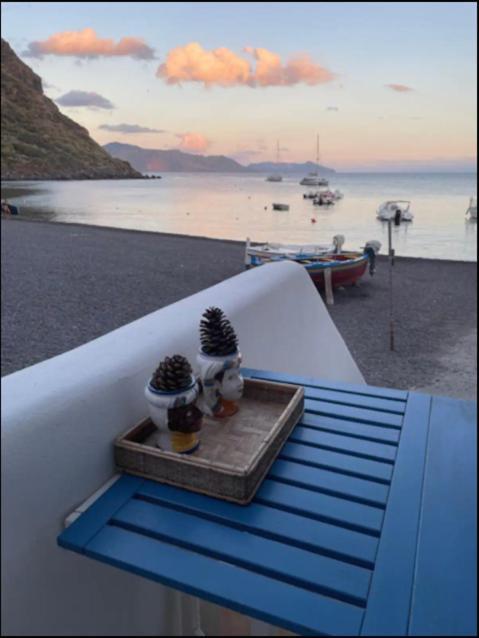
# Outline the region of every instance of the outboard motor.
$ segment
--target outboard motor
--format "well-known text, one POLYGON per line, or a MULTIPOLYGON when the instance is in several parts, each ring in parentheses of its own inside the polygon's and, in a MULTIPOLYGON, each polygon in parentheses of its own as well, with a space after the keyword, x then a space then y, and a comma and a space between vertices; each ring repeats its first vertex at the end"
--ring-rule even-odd
POLYGON ((364 254, 368 256, 369 262, 369 272, 372 277, 375 273, 376 267, 376 255, 379 251, 381 247, 381 243, 376 240, 372 240, 367 242, 364 248, 364 254))
POLYGON ((394 222, 395 226, 399 226, 401 222, 402 213, 400 208, 397 208, 394 217, 394 222))

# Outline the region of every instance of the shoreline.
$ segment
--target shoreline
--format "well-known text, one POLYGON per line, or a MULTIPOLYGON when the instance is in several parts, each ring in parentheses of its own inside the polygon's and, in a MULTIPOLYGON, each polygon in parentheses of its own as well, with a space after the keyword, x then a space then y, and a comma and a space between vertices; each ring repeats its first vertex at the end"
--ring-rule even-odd
MULTIPOLYGON (((244 242, 211 238, 96 226, 78 223, 2 218, 2 376, 78 346, 158 309, 244 271, 244 242)), ((459 398, 475 398, 477 366, 475 359, 477 348, 477 262, 432 259, 396 256, 393 272, 393 294, 396 352, 389 352, 389 269, 387 256, 379 255, 375 277, 364 276, 357 287, 337 289, 334 294, 334 305, 326 307, 369 385, 428 391, 459 398)))
MULTIPOLYGON (((225 238, 220 238, 198 235, 192 235, 149 230, 123 228, 119 227, 98 225, 75 222, 71 222, 15 216, 16 217, 2 216, 1 220, 16 222, 52 225, 71 226, 79 228, 102 229, 106 231, 152 235, 168 238, 187 238, 192 240, 207 241, 232 244, 245 247, 246 237, 244 241, 225 238)), ((458 260, 434 258, 414 256, 401 256, 395 255, 395 260, 406 260, 434 262, 436 261, 441 262, 467 264, 472 264, 477 263, 477 260, 458 260)), ((379 260, 380 258, 388 259, 387 255, 383 252, 378 255, 379 260)), ((263 242, 258 242, 252 241, 252 244, 260 244, 263 242)), ((381 247, 382 250, 386 247, 381 247)))

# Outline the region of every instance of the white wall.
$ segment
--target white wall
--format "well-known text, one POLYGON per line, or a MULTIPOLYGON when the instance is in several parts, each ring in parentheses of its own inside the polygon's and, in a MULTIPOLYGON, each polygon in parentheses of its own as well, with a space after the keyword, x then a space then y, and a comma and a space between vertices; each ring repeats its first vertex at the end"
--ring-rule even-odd
POLYGON ((143 387, 162 357, 176 353, 185 354, 193 364, 199 344, 198 323, 207 306, 218 305, 226 312, 237 332, 245 366, 360 383, 365 383, 304 268, 295 263, 277 263, 250 270, 118 329, 83 346, 2 378, 2 635, 156 635, 178 633, 178 595, 164 587, 59 548, 55 543, 66 516, 114 474, 112 440, 147 413, 143 387))

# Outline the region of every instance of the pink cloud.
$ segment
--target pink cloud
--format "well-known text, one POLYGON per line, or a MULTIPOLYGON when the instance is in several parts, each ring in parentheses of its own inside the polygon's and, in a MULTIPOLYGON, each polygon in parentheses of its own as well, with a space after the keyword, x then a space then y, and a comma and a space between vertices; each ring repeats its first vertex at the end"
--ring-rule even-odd
POLYGON ((414 89, 408 86, 400 84, 387 84, 386 87, 397 92, 409 92, 414 90, 414 89))
POLYGON ((224 87, 239 86, 261 87, 272 86, 288 86, 300 83, 314 85, 332 80, 334 76, 331 72, 312 61, 307 54, 297 56, 284 64, 278 55, 266 49, 248 47, 244 50, 255 58, 256 68, 252 68, 250 62, 224 47, 208 51, 202 48, 200 44, 195 42, 173 49, 167 54, 166 61, 158 67, 156 75, 170 84, 179 84, 183 82, 200 82, 207 86, 219 85, 224 87))
POLYGON ((190 152, 199 153, 206 151, 211 144, 210 140, 209 140, 204 136, 198 133, 190 132, 182 133, 176 135, 180 139, 179 148, 182 150, 190 152))
POLYGON ((79 31, 71 31, 54 34, 44 41, 36 41, 29 43, 28 48, 23 54, 30 57, 41 57, 48 54, 60 56, 72 56, 85 58, 123 56, 127 56, 139 59, 152 59, 155 51, 141 39, 133 37, 123 37, 116 43, 111 39, 100 39, 92 28, 86 28, 79 31))

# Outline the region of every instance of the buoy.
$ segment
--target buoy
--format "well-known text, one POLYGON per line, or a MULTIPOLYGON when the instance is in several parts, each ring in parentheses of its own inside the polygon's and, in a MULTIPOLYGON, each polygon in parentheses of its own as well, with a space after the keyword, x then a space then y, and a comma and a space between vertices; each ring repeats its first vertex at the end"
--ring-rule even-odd
POLYGON ((264 210, 267 210, 267 206, 266 207, 265 205, 264 210))
POLYGON ((314 223, 316 223, 316 219, 315 218, 311 218, 311 222, 314 223))

